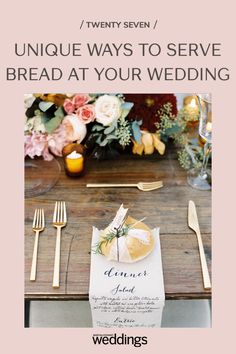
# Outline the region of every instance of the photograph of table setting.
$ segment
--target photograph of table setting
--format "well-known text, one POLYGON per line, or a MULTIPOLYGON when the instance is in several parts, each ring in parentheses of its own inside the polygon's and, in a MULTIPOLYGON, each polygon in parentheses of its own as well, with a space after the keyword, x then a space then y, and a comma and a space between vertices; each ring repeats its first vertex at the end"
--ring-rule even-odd
POLYGON ((99 327, 103 328, 136 327, 210 327, 211 275, 211 151, 212 118, 210 94, 30 94, 24 95, 25 111, 25 327, 99 327), (198 304, 203 304, 203 317, 209 316, 204 324, 197 324, 193 316, 199 316, 198 304), (61 315, 51 323, 47 307, 56 306, 61 315), (69 319, 70 303, 73 320, 69 319), (180 323, 184 316, 190 321, 180 323), (85 316, 84 323, 76 318, 85 316), (82 308, 82 315, 76 308, 82 308), (81 305, 87 309, 86 315, 81 305), (67 318, 65 326, 63 316, 67 318))

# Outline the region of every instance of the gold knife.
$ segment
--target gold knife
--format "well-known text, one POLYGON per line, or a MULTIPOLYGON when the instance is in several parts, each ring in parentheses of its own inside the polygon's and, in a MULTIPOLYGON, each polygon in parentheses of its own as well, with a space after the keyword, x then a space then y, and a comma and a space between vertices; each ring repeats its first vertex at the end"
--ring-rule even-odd
POLYGON ((210 290, 211 288, 211 283, 209 274, 205 255, 203 246, 202 239, 199 226, 197 214, 195 204, 194 202, 190 200, 189 202, 188 211, 188 222, 189 228, 190 228, 196 233, 197 237, 198 244, 200 256, 201 265, 203 278, 204 288, 206 290, 210 290))

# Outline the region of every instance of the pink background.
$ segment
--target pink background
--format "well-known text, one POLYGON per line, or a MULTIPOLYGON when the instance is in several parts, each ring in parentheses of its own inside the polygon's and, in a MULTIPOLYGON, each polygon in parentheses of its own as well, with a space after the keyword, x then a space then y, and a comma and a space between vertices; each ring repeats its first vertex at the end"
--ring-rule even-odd
POLYGON ((195 2, 186 1, 160 2, 155 0, 139 2, 135 1, 118 1, 102 0, 88 3, 73 0, 65 3, 57 1, 41 1, 37 3, 31 1, 5 2, 1 20, 1 93, 1 156, 2 160, 1 189, 1 261, 1 346, 6 353, 15 353, 20 350, 29 353, 59 353, 72 352, 85 353, 119 351, 152 353, 156 352, 169 353, 193 353, 231 352, 235 322, 235 312, 233 304, 235 289, 233 262, 235 258, 236 241, 234 224, 235 218, 235 155, 235 121, 234 105, 235 101, 235 77, 235 37, 232 32, 235 21, 234 1, 217 2, 202 0, 195 2), (212 92, 214 99, 214 160, 213 227, 213 280, 214 292, 212 329, 147 329, 116 331, 131 334, 148 336, 148 345, 138 348, 124 346, 110 347, 94 346, 90 335, 96 331, 92 329, 23 329, 23 256, 24 252, 23 147, 23 94, 33 92, 110 92, 212 92), (208 64, 230 67, 232 80, 213 82, 129 82, 114 82, 100 83, 90 80, 83 82, 5 82, 5 66, 48 66, 75 67, 108 65, 125 66, 146 66, 147 64, 159 66, 177 65, 182 66, 204 66, 208 64), (16 58, 13 51, 14 42, 31 42, 112 42, 156 42, 160 43, 173 42, 222 42, 224 56, 215 58, 181 58, 177 59, 145 58, 105 57, 101 59, 83 57, 58 59, 46 57, 40 58, 16 58), (159 22, 156 31, 146 29, 134 30, 79 30, 81 19, 100 20, 144 20, 153 22, 157 18, 159 22))

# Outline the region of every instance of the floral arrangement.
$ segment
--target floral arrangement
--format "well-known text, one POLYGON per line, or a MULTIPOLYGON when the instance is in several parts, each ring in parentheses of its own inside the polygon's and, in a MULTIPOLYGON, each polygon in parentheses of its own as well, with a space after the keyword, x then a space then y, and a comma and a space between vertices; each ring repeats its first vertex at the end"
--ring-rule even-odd
MULTIPOLYGON (((172 94, 82 94, 25 94, 25 156, 34 157, 41 156, 46 160, 51 160, 55 156, 61 156, 63 147, 72 142, 83 143, 95 158, 113 157, 118 155, 121 150, 130 149, 132 153, 140 155, 144 154, 149 155, 156 151, 160 154, 164 154, 166 145, 171 138, 179 148, 178 155, 181 166, 187 169, 194 165, 199 164, 202 158, 202 146, 190 136, 188 127, 191 120, 183 110, 177 111, 176 97, 172 94)), ((199 117, 191 117, 195 121, 199 117)))
POLYGON ((129 142, 131 134, 127 124, 126 118, 133 104, 125 102, 122 95, 97 95, 79 94, 69 95, 54 94, 32 95, 25 95, 26 120, 25 123, 25 154, 31 157, 40 156, 47 160, 51 160, 54 155, 61 156, 63 147, 67 144, 76 141, 80 143, 87 140, 90 146, 92 141, 101 147, 110 146, 115 141, 124 148, 129 142))

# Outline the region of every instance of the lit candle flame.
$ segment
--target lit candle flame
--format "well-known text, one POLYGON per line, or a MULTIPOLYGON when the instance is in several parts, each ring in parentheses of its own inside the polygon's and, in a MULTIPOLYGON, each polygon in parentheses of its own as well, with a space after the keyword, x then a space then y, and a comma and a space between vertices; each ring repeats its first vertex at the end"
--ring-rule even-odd
POLYGON ((196 108, 197 104, 196 106, 196 100, 193 98, 190 103, 189 106, 192 108, 196 108))
POLYGON ((82 155, 81 154, 76 152, 77 151, 75 151, 71 152, 68 156, 67 154, 67 158, 72 159, 77 159, 82 157, 82 155))
POLYGON ((206 126, 206 130, 207 132, 211 132, 212 130, 212 123, 211 122, 207 122, 206 126))

